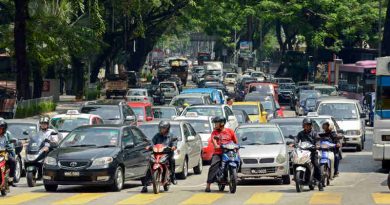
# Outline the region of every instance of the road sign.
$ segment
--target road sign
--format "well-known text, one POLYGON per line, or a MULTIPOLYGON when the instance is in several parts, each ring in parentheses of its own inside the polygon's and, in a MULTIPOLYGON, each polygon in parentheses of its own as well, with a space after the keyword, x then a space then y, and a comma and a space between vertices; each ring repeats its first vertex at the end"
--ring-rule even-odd
POLYGON ((240 57, 245 58, 251 58, 252 56, 252 42, 250 41, 244 41, 240 42, 240 57))

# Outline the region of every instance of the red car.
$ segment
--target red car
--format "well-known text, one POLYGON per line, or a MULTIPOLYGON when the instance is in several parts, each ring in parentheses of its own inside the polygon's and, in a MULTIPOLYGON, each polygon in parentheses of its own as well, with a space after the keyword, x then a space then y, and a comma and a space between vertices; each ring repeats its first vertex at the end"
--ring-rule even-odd
POLYGON ((137 116, 138 118, 138 122, 144 122, 151 121, 154 119, 152 109, 152 104, 148 102, 127 102, 128 106, 130 106, 137 116))

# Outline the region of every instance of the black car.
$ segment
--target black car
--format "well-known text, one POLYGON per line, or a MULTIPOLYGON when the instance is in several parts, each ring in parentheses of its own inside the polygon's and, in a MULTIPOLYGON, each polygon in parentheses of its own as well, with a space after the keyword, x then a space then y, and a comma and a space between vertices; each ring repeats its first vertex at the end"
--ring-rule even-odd
POLYGON ((157 79, 158 77, 159 82, 161 82, 165 80, 171 76, 171 68, 169 67, 160 67, 162 68, 158 68, 157 75, 157 79))
POLYGON ((291 105, 292 98, 294 97, 295 85, 293 84, 289 84, 285 83, 287 84, 279 84, 278 96, 278 100, 280 104, 286 104, 291 105))
POLYGON ((251 122, 249 117, 247 113, 245 112, 247 111, 241 110, 233 110, 233 112, 236 117, 239 124, 251 123, 249 122, 251 122))
POLYGON ((140 129, 134 126, 116 125, 94 125, 92 126, 83 126, 75 129, 63 139, 58 147, 48 154, 44 161, 43 170, 43 183, 47 191, 56 191, 59 185, 88 185, 107 186, 113 191, 120 191, 123 187, 124 181, 144 178, 149 166, 149 160, 151 153, 145 149, 150 143, 140 129))
POLYGON ((97 100, 99 101, 94 101, 85 103, 81 108, 81 113, 93 114, 98 115, 103 119, 104 124, 119 124, 136 125, 137 121, 137 118, 134 112, 124 101, 110 100, 97 100))
POLYGON ((219 82, 206 82, 204 86, 204 88, 214 88, 222 91, 226 97, 228 94, 228 92, 225 85, 219 82))

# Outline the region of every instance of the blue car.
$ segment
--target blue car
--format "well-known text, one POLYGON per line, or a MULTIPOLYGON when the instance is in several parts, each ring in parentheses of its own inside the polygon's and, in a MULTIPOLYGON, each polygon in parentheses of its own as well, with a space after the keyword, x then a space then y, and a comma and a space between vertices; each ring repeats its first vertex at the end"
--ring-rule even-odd
POLYGON ((310 112, 314 112, 315 110, 316 105, 317 101, 317 98, 308 98, 304 101, 302 101, 301 108, 302 106, 304 115, 306 115, 310 112))
POLYGON ((217 89, 211 88, 193 88, 191 89, 187 89, 183 91, 182 90, 182 94, 200 93, 205 94, 209 94, 212 101, 217 103, 218 104, 224 104, 225 102, 224 96, 222 91, 217 89))

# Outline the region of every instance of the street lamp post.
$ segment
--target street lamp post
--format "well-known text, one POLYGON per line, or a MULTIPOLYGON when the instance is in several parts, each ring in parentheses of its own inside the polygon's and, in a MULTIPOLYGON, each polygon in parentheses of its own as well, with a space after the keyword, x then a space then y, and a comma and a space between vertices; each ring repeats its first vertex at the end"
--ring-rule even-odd
POLYGON ((382 14, 382 0, 378 0, 379 8, 379 13, 378 30, 378 57, 381 57, 382 55, 382 18, 381 20, 382 14))

